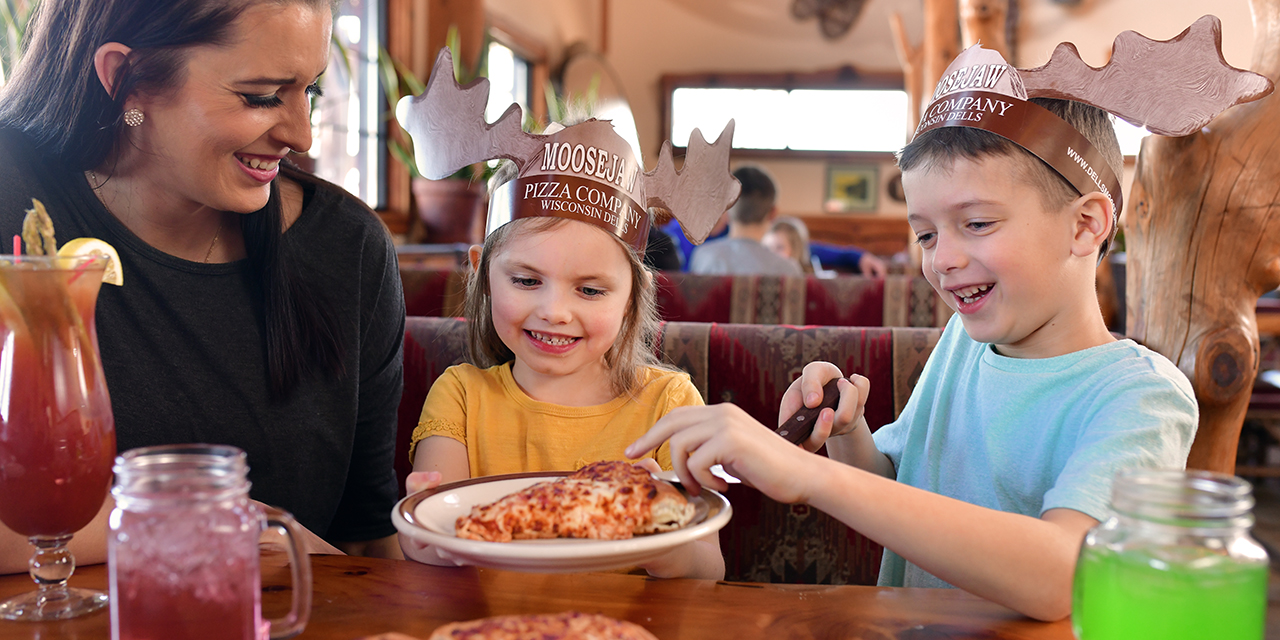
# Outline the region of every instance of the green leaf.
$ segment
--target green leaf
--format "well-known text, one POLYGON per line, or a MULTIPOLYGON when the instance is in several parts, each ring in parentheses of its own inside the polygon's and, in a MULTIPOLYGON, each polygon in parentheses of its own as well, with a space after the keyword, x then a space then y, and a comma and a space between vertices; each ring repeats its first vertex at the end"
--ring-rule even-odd
POLYGON ((397 140, 388 138, 388 147, 390 152, 396 159, 407 167, 414 178, 422 177, 416 166, 416 161, 411 150, 408 149, 397 140))
POLYGON ((339 37, 336 31, 332 33, 331 40, 333 46, 337 49, 339 60, 348 79, 354 77, 354 72, 351 61, 352 56, 351 51, 339 37))
POLYGON ((34 0, 0 0, 0 59, 0 86, 4 83, 16 65, 21 56, 26 28, 34 11, 36 3, 34 0))

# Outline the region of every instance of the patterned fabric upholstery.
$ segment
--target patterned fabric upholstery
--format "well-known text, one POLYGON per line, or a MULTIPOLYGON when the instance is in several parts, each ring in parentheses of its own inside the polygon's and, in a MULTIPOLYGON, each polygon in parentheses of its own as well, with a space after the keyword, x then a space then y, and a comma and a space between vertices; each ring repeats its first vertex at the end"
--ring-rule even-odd
MULTIPOLYGON (((941 332, 933 328, 902 328, 805 327, 666 322, 654 348, 665 361, 688 372, 707 403, 734 402, 764 424, 776 424, 780 397, 806 364, 817 359, 833 362, 847 373, 857 372, 870 378, 873 392, 866 405, 866 416, 873 429, 891 421, 902 408, 941 332)), ((882 549, 828 515, 803 505, 782 505, 743 485, 732 485, 727 495, 735 511, 732 521, 720 534, 729 580, 823 584, 874 584, 882 549)), ((446 367, 466 360, 465 322, 450 318, 409 317, 406 326, 404 392, 400 409, 398 465, 401 481, 408 472, 407 444, 431 384, 446 367)))
MULTIPOLYGON (((712 276, 659 271, 657 300, 662 319, 666 321, 876 327, 943 327, 951 313, 923 277, 894 275, 879 279, 856 276, 840 276, 833 278, 756 276, 712 276)), ((409 316, 461 316, 465 272, 424 269, 407 264, 400 267, 409 316)))
POLYGON ((462 317, 465 294, 465 271, 424 268, 402 263, 400 271, 408 316, 451 317, 462 317))

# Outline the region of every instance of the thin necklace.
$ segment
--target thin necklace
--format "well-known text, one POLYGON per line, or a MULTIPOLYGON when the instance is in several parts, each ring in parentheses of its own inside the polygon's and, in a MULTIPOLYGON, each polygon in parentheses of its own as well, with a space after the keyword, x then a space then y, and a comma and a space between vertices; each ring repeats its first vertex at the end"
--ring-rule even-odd
MULTIPOLYGON (((87 171, 91 188, 104 207, 110 211, 106 204, 104 197, 99 191, 105 182, 100 182, 95 171, 91 169, 87 171)), ((203 259, 203 263, 208 264, 219 237, 222 229, 225 224, 225 219, 220 219, 219 224, 203 259)))
POLYGON ((203 263, 208 264, 213 250, 216 245, 222 229, 224 225, 224 220, 220 219, 219 225, 211 242, 204 258, 203 263))

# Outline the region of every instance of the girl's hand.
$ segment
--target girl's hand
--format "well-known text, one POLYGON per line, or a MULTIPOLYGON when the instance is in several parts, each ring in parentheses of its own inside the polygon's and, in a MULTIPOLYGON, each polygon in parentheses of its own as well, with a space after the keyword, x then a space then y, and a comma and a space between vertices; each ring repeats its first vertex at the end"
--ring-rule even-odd
MULTIPOLYGON (((426 564, 441 566, 462 566, 453 557, 433 546, 420 542, 400 533, 398 537, 401 548, 406 558, 426 564)), ((428 472, 411 472, 406 479, 406 489, 408 495, 424 490, 434 488, 441 484, 442 477, 439 472, 432 471, 428 472)))
POLYGON ((434 488, 440 485, 442 481, 442 474, 435 471, 427 472, 411 472, 406 479, 406 495, 410 495, 425 490, 434 488))
POLYGON ((690 494, 697 495, 703 485, 724 492, 728 485, 710 472, 711 465, 722 464, 727 472, 781 502, 802 502, 808 499, 809 487, 808 453, 790 444, 733 404, 724 403, 709 406, 683 407, 672 410, 626 450, 626 456, 633 457, 656 448, 663 442, 669 440, 673 467, 690 494))
POLYGON ((659 557, 639 566, 651 576, 658 578, 683 578, 723 580, 725 571, 724 560, 719 548, 718 531, 698 539, 678 546, 659 557))
MULTIPOLYGON (((835 410, 824 409, 820 413, 812 435, 801 445, 807 450, 813 452, 822 447, 828 437, 845 435, 852 432, 862 423, 866 400, 871 382, 863 376, 854 373, 845 381, 839 382, 840 399, 835 410)), ((782 398, 779 409, 779 425, 803 407, 816 407, 823 399, 823 385, 834 379, 843 378, 842 372, 832 363, 814 361, 805 366, 800 377, 792 383, 782 398)))

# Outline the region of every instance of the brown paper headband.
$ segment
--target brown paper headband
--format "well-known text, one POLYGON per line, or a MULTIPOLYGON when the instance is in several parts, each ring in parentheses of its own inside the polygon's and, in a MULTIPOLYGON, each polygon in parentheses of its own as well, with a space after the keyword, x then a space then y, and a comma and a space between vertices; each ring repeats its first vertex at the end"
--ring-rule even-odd
POLYGON ((734 125, 731 120, 715 143, 708 144, 696 128, 691 135, 682 171, 675 171, 670 143, 664 141, 655 170, 645 173, 630 145, 605 121, 592 119, 543 136, 522 132, 520 107, 514 103, 491 125, 483 117, 489 94, 488 79, 480 78, 462 87, 455 82, 450 51, 441 49, 425 90, 408 104, 403 126, 411 135, 420 172, 429 179, 442 179, 468 165, 504 157, 517 165, 517 178, 495 189, 490 198, 487 233, 513 220, 529 217, 558 217, 582 221, 606 230, 639 251, 644 250, 651 221, 648 209, 655 206, 671 212, 695 244, 704 241, 720 217, 737 199, 741 187, 729 172, 729 156, 734 125))
POLYGON ((1085 137, 1062 119, 1027 100, 1039 97, 1072 100, 1089 104, 1161 135, 1181 136, 1194 132, 1230 106, 1264 97, 1272 91, 1272 83, 1262 75, 1230 67, 1221 56, 1221 23, 1215 16, 1206 16, 1169 41, 1155 41, 1129 30, 1116 37, 1110 62, 1098 69, 1085 64, 1072 44, 1059 44, 1048 64, 1035 69, 1021 70, 1012 67, 996 52, 974 46, 961 53, 944 72, 930 104, 924 112, 915 135, 944 126, 965 126, 991 131, 1030 151, 1060 174, 1081 194, 1099 191, 1113 203, 1113 217, 1121 213, 1122 201, 1119 179, 1085 137))

